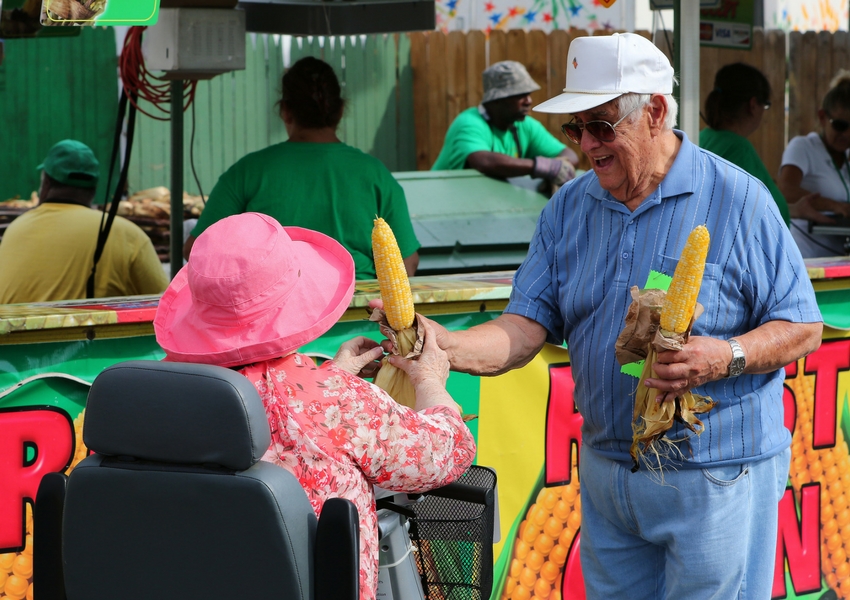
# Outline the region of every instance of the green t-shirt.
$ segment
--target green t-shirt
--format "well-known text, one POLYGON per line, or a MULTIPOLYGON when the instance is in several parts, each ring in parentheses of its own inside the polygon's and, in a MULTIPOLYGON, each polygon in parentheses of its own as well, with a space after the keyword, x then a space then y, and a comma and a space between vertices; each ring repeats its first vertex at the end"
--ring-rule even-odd
POLYGON ((403 258, 413 254, 421 247, 413 230, 403 189, 384 165, 377 159, 342 143, 283 142, 245 156, 228 169, 218 180, 192 233, 196 237, 212 224, 225 217, 246 212, 259 212, 273 217, 285 226, 298 226, 319 231, 339 241, 353 255, 357 279, 372 279, 376 277, 371 248, 371 233, 375 216, 383 217, 394 231, 403 258))
POLYGON ((561 153, 566 146, 549 133, 539 121, 529 116, 522 120, 514 123, 521 148, 518 149, 513 133, 509 130, 501 130, 494 127, 481 115, 477 107, 472 107, 460 113, 452 123, 447 132, 443 147, 431 170, 454 170, 467 168, 466 163, 467 157, 472 153, 480 151, 496 152, 518 158, 533 158, 537 156, 554 157, 561 153))
POLYGON ((699 133, 699 146, 729 161, 763 182, 770 192, 777 206, 786 225, 790 225, 790 215, 787 202, 751 143, 744 137, 730 131, 705 128, 699 133))

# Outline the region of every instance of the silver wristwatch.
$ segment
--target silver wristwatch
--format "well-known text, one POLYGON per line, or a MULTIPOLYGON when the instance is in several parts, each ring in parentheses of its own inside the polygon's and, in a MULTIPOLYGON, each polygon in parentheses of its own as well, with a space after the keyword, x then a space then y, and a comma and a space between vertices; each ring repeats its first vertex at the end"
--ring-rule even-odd
POLYGON ((743 350, 739 343, 734 339, 728 339, 727 341, 731 348, 733 356, 731 362, 729 363, 728 370, 726 377, 736 377, 740 375, 744 372, 746 365, 746 358, 743 350))

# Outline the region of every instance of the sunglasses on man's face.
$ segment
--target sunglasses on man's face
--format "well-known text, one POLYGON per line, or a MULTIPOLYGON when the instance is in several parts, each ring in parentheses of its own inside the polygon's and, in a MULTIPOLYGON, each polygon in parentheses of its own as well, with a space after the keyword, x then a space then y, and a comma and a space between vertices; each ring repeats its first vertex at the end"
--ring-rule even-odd
POLYGON ((839 133, 843 133, 850 129, 850 123, 846 120, 829 118, 829 122, 835 132, 839 133))
POLYGON ((616 137, 616 127, 638 107, 636 107, 621 117, 618 121, 613 124, 602 120, 595 120, 584 123, 576 123, 574 118, 571 122, 562 125, 561 129, 565 136, 571 141, 576 144, 581 144, 583 130, 587 130, 593 137, 602 142, 613 142, 616 137))

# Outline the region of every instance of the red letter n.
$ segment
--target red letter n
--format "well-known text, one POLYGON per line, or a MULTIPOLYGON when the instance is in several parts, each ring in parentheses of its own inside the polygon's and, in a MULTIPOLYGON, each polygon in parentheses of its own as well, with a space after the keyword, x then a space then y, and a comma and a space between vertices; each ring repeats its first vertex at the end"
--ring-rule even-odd
POLYGON ((821 587, 820 506, 820 484, 808 484, 801 487, 800 502, 800 517, 798 521, 793 490, 789 486, 780 502, 779 507, 777 546, 772 597, 777 598, 787 597, 785 586, 785 559, 787 555, 789 570, 794 591, 796 595, 819 591, 821 587))

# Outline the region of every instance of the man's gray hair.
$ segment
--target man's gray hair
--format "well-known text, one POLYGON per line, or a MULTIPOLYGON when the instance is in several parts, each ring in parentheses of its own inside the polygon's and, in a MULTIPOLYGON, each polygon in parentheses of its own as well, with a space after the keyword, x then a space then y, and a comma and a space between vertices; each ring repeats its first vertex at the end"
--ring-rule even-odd
MULTIPOLYGON (((619 115, 625 115, 631 113, 626 120, 630 122, 638 118, 640 113, 637 109, 641 108, 649 104, 651 99, 652 95, 646 94, 626 93, 616 99, 619 115)), ((663 125, 665 130, 672 130, 676 125, 678 110, 678 105, 673 95, 664 95, 667 102, 668 111, 663 125)))

